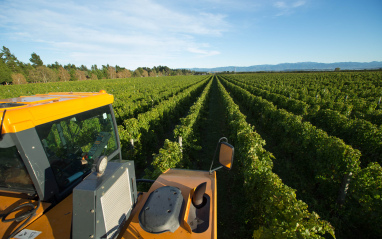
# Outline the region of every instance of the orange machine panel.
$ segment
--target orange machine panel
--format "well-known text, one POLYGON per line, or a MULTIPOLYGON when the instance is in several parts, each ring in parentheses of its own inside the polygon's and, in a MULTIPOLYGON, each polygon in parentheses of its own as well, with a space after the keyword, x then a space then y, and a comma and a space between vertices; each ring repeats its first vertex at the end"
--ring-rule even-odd
MULTIPOLYGON (((18 206, 27 203, 31 203, 37 206, 38 202, 33 200, 31 200, 13 195, 7 195, 10 193, 4 193, 0 192, 0 202, 1 200, 0 209, 0 215, 4 215, 8 213, 13 209, 18 206)), ((0 238, 8 238, 9 235, 27 219, 22 220, 24 221, 18 222, 15 221, 11 222, 4 222, 0 221, 0 238)), ((42 202, 40 206, 37 211, 35 216, 33 216, 29 223, 31 223, 35 220, 39 218, 43 213, 51 204, 49 203, 42 202)), ((25 207, 15 212, 10 214, 6 219, 10 219, 14 218, 22 213, 32 209, 28 207, 25 207)))
POLYGON ((216 222, 217 218, 216 202, 217 204, 216 185, 216 172, 213 172, 210 176, 209 172, 177 169, 171 169, 160 175, 150 189, 148 193, 146 193, 140 198, 129 219, 119 238, 127 239, 128 238, 175 238, 217 238, 217 226, 216 222), (166 232, 158 234, 154 234, 147 232, 141 228, 138 217, 141 210, 151 192, 162 186, 173 186, 179 188, 182 192, 185 203, 182 216, 183 221, 178 229, 174 233, 170 232, 166 232), (209 217, 210 224, 207 230, 202 233, 195 233, 190 230, 190 227, 185 220, 188 215, 189 206, 191 202, 191 196, 193 189, 203 182, 207 182, 206 193, 210 198, 210 204, 211 202, 209 217))
POLYGON ((73 199, 72 194, 66 198, 46 213, 36 220, 25 229, 41 232, 38 238, 53 239, 67 239, 71 238, 71 231, 72 211, 73 199))

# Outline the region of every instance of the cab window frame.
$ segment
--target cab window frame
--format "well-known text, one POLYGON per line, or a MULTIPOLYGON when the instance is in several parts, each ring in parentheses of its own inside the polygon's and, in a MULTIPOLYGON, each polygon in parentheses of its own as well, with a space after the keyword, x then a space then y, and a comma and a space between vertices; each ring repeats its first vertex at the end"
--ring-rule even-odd
MULTIPOLYGON (((88 174, 82 176, 75 180, 64 190, 61 191, 51 168, 49 160, 36 129, 37 126, 35 127, 14 133, 8 133, 3 135, 3 139, 0 143, 0 150, 7 147, 16 146, 28 173, 34 185, 34 191, 30 190, 15 190, 4 188, 0 188, 0 191, 4 192, 20 192, 31 196, 33 195, 39 197, 41 201, 54 202, 59 202, 70 194, 75 186, 77 186, 88 174), (32 163, 29 159, 34 159, 32 163)), ((108 155, 107 154, 109 160, 122 160, 121 147, 118 131, 118 129, 112 105, 108 104, 94 109, 107 107, 111 115, 112 129, 115 135, 116 149, 108 155)))

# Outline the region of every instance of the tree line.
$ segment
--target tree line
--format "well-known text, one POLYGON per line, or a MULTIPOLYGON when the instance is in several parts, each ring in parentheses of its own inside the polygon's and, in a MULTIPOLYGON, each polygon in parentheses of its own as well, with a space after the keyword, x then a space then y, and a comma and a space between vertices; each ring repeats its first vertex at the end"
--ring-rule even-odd
POLYGON ((90 70, 86 65, 77 66, 73 64, 61 65, 57 61, 53 64, 49 64, 45 65, 39 55, 34 52, 32 53, 28 63, 24 63, 18 60, 17 57, 6 47, 4 45, 0 53, 0 84, 6 85, 11 84, 42 83, 48 82, 65 81, 97 80, 100 79, 111 79, 135 77, 151 77, 164 76, 187 75, 201 74, 197 72, 185 69, 171 69, 166 66, 154 66, 153 68, 145 67, 139 67, 135 70, 131 70, 118 66, 103 65, 100 67, 95 64, 91 66, 90 70))

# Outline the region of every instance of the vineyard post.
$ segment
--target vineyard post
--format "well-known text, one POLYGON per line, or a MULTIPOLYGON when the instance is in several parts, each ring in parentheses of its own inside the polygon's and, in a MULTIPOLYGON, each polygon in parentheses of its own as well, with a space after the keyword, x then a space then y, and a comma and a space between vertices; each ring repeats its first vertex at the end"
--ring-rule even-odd
POLYGON ((178 140, 181 152, 182 152, 182 138, 183 137, 179 136, 178 140))
POLYGON ((341 205, 344 203, 349 186, 353 173, 351 172, 350 172, 344 176, 341 186, 338 198, 338 202, 337 203, 341 205))

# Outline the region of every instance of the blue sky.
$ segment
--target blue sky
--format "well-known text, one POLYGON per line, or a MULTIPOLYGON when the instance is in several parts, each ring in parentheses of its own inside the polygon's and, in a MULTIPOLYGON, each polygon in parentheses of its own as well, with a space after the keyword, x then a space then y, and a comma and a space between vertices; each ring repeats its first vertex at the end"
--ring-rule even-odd
POLYGON ((329 63, 334 62, 357 61, 361 62, 382 61, 382 0, 347 1, 333 0, 155 0, 68 1, 42 0, 0 0, 0 47, 5 46, 21 61, 27 63, 32 53, 38 53, 45 64, 51 64, 56 61, 64 65, 70 63, 79 66, 83 64, 89 67, 94 64, 101 65, 117 65, 131 69, 144 66, 151 67, 165 64, 171 68, 214 67, 225 66, 243 66, 311 61, 329 63))

